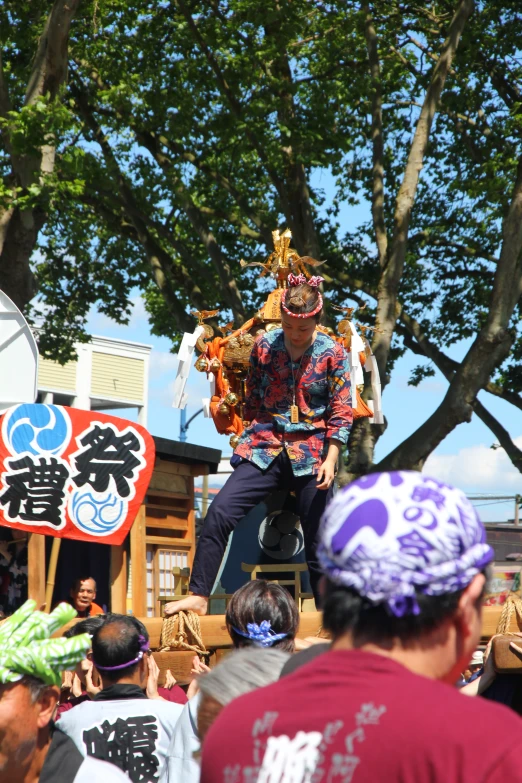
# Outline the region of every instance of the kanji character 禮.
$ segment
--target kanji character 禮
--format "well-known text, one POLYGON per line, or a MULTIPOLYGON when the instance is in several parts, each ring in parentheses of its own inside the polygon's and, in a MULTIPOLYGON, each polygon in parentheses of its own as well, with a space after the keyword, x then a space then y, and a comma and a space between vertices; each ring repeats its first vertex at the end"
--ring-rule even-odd
POLYGON ((107 490, 111 475, 114 479, 118 493, 122 498, 126 498, 130 495, 131 489, 128 482, 133 480, 135 469, 143 465, 143 460, 138 458, 133 452, 141 453, 141 444, 134 432, 129 431, 121 435, 117 434, 111 425, 95 425, 77 439, 83 448, 71 456, 79 473, 73 476, 73 480, 78 487, 89 483, 96 492, 103 492, 107 490))
POLYGON ((158 735, 157 717, 151 715, 123 719, 119 718, 112 724, 106 719, 100 726, 96 726, 83 732, 83 740, 88 755, 111 763, 127 773, 132 783, 154 783, 159 780, 159 759, 155 752, 158 735))
POLYGON ((68 467, 58 459, 54 457, 47 458, 41 457, 37 460, 27 455, 19 459, 7 461, 8 472, 3 479, 8 488, 0 497, 0 505, 8 505, 7 515, 11 519, 18 518, 23 521, 30 522, 46 523, 57 528, 63 526, 63 503, 65 495, 64 489, 69 477, 68 467))

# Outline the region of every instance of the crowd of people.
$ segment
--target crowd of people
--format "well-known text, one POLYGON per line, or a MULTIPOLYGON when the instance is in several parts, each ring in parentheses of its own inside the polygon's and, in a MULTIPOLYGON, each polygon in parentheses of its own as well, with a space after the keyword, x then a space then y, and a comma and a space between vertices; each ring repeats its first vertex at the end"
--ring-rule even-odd
POLYGON ((514 710, 480 697, 480 684, 495 674, 477 651, 481 629, 481 606, 493 554, 473 507, 461 492, 418 473, 398 472, 365 476, 337 494, 324 513, 319 536, 318 556, 322 572, 323 629, 329 637, 296 652, 300 618, 294 600, 284 587, 262 580, 249 582, 232 595, 225 619, 234 650, 211 670, 195 658, 196 681, 174 701, 158 687, 159 674, 145 625, 134 616, 89 613, 57 639, 51 636, 74 617, 75 607, 61 603, 50 615, 36 610, 30 600, 0 625, 0 783, 92 783, 130 780, 136 783, 338 783, 387 780, 408 783, 522 781, 520 719, 514 710), (471 672, 463 689, 456 687, 464 671, 471 672))

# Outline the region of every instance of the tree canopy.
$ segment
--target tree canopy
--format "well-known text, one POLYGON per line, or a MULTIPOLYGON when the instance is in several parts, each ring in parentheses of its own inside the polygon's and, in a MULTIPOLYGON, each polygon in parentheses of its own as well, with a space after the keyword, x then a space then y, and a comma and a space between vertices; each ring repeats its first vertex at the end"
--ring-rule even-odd
MULTIPOLYGON (((325 3, 306 0, 175 0, 162 2, 103 0, 30 4, 8 1, 0 8, 3 68, 0 89, 2 188, 0 202, 0 287, 27 309, 36 287, 46 315, 40 346, 46 354, 66 361, 74 340, 83 339, 86 314, 92 305, 119 321, 128 317, 132 288, 142 289, 154 333, 170 336, 175 348, 183 331, 194 329, 189 310, 219 307, 239 325, 260 305, 267 289, 254 270, 240 271, 239 259, 262 260, 272 249, 271 230, 289 226, 297 251, 325 261, 326 295, 330 303, 368 305, 356 318, 374 328, 373 346, 383 378, 388 378, 398 355, 410 350, 422 357, 411 381, 416 384, 438 367, 448 379, 448 390, 436 413, 380 463, 381 468, 418 467, 453 428, 476 412, 493 431, 518 468, 522 457, 509 435, 476 398, 482 388, 520 407, 522 338, 519 329, 522 270, 522 74, 520 60, 522 17, 517 2, 442 0, 429 5, 391 0, 325 3), (367 220, 359 227, 342 224, 342 205, 369 204, 367 220), (461 364, 450 358, 446 350, 466 337, 471 345, 461 364), (325 194, 316 183, 324 171, 335 184, 325 194)), ((373 468, 373 448, 382 428, 361 423, 353 429, 348 472, 354 474, 373 468)))

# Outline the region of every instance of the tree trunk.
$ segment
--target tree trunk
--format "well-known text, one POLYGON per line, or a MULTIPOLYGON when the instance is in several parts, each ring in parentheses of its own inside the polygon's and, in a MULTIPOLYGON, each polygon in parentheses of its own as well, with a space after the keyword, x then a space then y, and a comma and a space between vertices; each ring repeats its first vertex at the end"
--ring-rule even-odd
POLYGON ((378 288, 378 300, 376 316, 376 325, 381 331, 375 333, 372 346, 378 364, 380 375, 384 378, 396 320, 398 316, 397 307, 397 298, 406 255, 409 225, 417 188, 432 125, 440 98, 458 46, 462 32, 474 6, 473 0, 460 0, 448 30, 448 34, 440 56, 434 69, 417 124, 404 175, 396 200, 393 235, 389 255, 382 272, 378 288))
MULTIPOLYGON (((372 144, 373 162, 372 215, 381 272, 377 293, 376 326, 379 330, 374 333, 372 348, 376 357, 383 388, 386 380, 386 370, 395 324, 399 314, 398 295, 406 255, 409 225, 416 192, 433 121, 442 92, 465 25, 474 7, 474 0, 460 0, 448 30, 441 54, 434 68, 421 110, 409 154, 402 183, 396 198, 393 236, 389 247, 384 219, 383 141, 380 72, 377 34, 374 26, 369 4, 363 2, 362 9, 365 15, 365 32, 373 91, 372 96, 372 144)), ((384 430, 383 426, 356 421, 353 428, 347 471, 353 478, 369 470, 372 463, 375 444, 384 430)), ((367 400, 370 390, 367 382, 363 397, 367 400)))
MULTIPOLYGON (((30 261, 40 231, 45 224, 46 216, 43 207, 21 210, 15 204, 0 212, 0 287, 22 311, 36 293, 36 285, 30 266, 30 261)), ((41 97, 47 95, 53 100, 57 99, 67 74, 69 33, 72 20, 80 4, 80 0, 55 0, 37 48, 25 95, 24 106, 32 105, 41 97)), ((2 135, 5 148, 10 157, 13 172, 8 187, 22 189, 22 194, 31 184, 40 183, 42 175, 52 173, 54 166, 54 145, 50 138, 46 145, 30 154, 17 157, 12 151, 8 131, 4 130, 2 135)), ((10 107, 8 82, 2 71, 0 75, 0 113, 5 116, 10 107)))
POLYGON ((515 307, 522 293, 522 156, 519 161, 517 178, 508 212, 503 222, 503 239, 501 252, 496 270, 487 320, 456 372, 441 405, 423 425, 379 463, 372 470, 393 470, 401 468, 421 469, 428 456, 457 425, 471 419, 477 395, 480 389, 486 386, 493 372, 509 354, 514 337, 509 328, 515 307))

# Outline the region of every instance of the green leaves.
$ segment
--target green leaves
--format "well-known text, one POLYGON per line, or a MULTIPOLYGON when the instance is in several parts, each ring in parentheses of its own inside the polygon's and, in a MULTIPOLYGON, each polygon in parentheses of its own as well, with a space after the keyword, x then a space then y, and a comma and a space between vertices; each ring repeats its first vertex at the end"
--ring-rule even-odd
MULTIPOLYGON (((428 7, 388 0, 371 5, 378 42, 380 77, 378 86, 370 73, 361 4, 349 2, 317 3, 234 0, 167 2, 95 0, 82 3, 71 27, 68 80, 56 102, 43 97, 27 108, 22 103, 36 43, 52 3, 8 3, 3 48, 4 69, 12 107, 0 120, 0 210, 13 206, 46 214, 33 261, 42 299, 50 310, 42 340, 49 355, 65 356, 64 337, 79 339, 89 307, 95 305, 123 323, 129 311, 130 291, 137 286, 143 291, 155 333, 168 335, 176 344, 194 306, 222 307, 224 319, 230 314, 230 284, 237 283, 244 313, 253 313, 266 296, 267 285, 254 270, 240 271, 239 260, 262 260, 270 250, 271 232, 276 226, 292 228, 296 248, 327 261, 329 298, 340 305, 377 288, 380 275, 370 210, 373 176, 371 106, 376 86, 381 91, 383 116, 384 222, 390 236, 394 225, 394 204, 426 87, 455 6, 452 2, 428 7), (51 140, 57 151, 52 172, 36 171, 40 150, 51 140), (13 177, 13 161, 23 157, 28 174, 25 182, 13 177), (345 207, 359 205, 359 225, 347 224, 345 207), (322 171, 332 186, 314 189, 322 171), (23 24, 25 14, 34 27, 23 24)), ((501 225, 515 177, 522 136, 522 74, 519 62, 522 26, 517 2, 478 2, 462 38, 435 121, 412 214, 408 251, 399 293, 400 302, 421 325, 425 335, 441 348, 475 335, 485 321, 501 239, 501 225)), ((516 352, 502 371, 502 382, 519 391, 516 352)), ((406 347, 396 337, 387 370, 406 347)), ((430 369, 418 369, 411 380, 418 384, 430 369)))
POLYGON ((411 372, 410 379, 409 377, 408 384, 410 386, 417 387, 421 382, 427 378, 435 376, 435 371, 433 367, 429 365, 417 365, 411 372))

